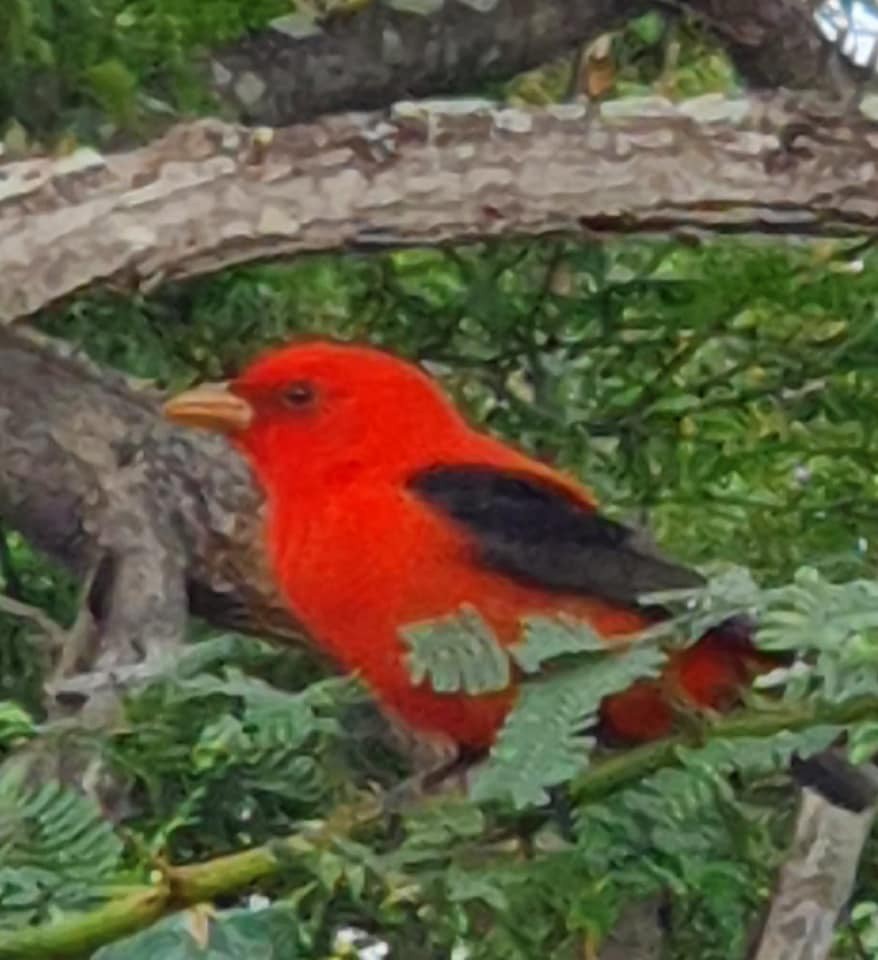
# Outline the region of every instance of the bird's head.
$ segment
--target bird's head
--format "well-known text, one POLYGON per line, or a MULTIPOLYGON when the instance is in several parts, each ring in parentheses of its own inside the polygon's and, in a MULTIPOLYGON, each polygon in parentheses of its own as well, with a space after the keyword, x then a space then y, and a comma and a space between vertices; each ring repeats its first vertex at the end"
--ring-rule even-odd
POLYGON ((166 403, 163 411, 170 421, 223 433, 245 454, 265 484, 325 482, 327 477, 380 463, 385 470, 423 462, 423 450, 436 449, 443 439, 459 436, 466 428, 463 420, 435 383, 415 365, 373 348, 320 341, 293 345, 271 351, 254 362, 237 378, 225 384, 205 384, 178 395, 166 403))

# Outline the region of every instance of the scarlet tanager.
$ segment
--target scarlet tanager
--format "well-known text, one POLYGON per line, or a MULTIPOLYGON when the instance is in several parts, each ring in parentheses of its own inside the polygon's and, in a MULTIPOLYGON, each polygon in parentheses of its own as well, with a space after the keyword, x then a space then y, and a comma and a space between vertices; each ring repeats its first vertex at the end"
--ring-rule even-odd
MULTIPOLYGON (((470 753, 489 748, 516 698, 516 681, 502 692, 480 695, 435 692, 428 682, 412 682, 401 627, 447 616, 465 604, 476 608, 504 645, 519 641, 522 621, 529 616, 566 614, 584 620, 613 647, 656 620, 656 610, 642 608, 638 598, 645 593, 702 585, 701 576, 640 547, 633 530, 600 514, 591 495, 569 477, 472 427, 428 375, 412 364, 372 348, 313 341, 269 352, 228 385, 195 387, 168 402, 165 413, 171 420, 225 433, 248 460, 268 499, 268 548, 276 576, 291 608, 318 644, 345 670, 359 672, 387 712, 413 731, 470 753)), ((742 686, 767 663, 752 646, 747 631, 731 623, 717 627, 688 648, 672 653, 660 679, 642 681, 602 703, 602 732, 617 741, 640 742, 665 735, 673 727, 673 702, 681 700, 699 708, 726 709, 737 699, 742 686)))

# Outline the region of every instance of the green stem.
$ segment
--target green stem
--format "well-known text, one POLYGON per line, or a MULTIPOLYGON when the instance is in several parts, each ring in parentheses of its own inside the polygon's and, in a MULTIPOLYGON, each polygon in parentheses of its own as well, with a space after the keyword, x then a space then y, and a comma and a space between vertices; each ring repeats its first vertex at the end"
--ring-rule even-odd
POLYGON ((289 860, 309 850, 326 846, 337 839, 351 834, 358 829, 381 820, 384 810, 377 798, 369 798, 360 804, 340 805, 318 829, 300 832, 255 848, 216 858, 202 863, 168 869, 167 874, 174 906, 187 906, 239 891, 258 881, 276 877, 288 868, 289 860))
MULTIPOLYGON (((380 804, 371 799, 362 804, 339 806, 318 830, 306 830, 262 846, 193 865, 166 868, 161 884, 114 900, 88 913, 74 914, 44 926, 0 932, 0 960, 46 960, 87 954, 100 946, 147 927, 162 915, 222 896, 236 895, 256 882, 281 875, 287 867, 287 857, 325 845, 364 826, 378 822, 383 814, 380 804)), ((799 704, 758 711, 744 711, 719 719, 709 727, 711 738, 766 737, 786 731, 797 731, 820 725, 842 725, 878 718, 878 697, 862 697, 835 704, 799 704)), ((665 767, 679 765, 682 749, 693 746, 691 739, 676 736, 625 751, 597 762, 571 784, 572 798, 579 804, 596 801, 665 767)))
POLYGON ((169 896, 169 888, 163 883, 110 901, 90 912, 70 915, 46 925, 15 930, 0 934, 0 957, 4 960, 26 960, 30 958, 57 958, 87 955, 101 945, 120 939, 152 924, 166 912, 169 896))
POLYGON ((258 881, 278 876, 288 869, 289 858, 320 847, 380 819, 384 811, 377 798, 371 797, 359 803, 339 805, 318 828, 305 830, 258 847, 191 865, 164 868, 161 881, 156 885, 113 900, 89 912, 73 914, 46 925, 0 932, 0 960, 54 959, 87 955, 101 946, 145 928, 164 915, 224 895, 235 895, 258 881))
MULTIPOLYGON (((709 725, 710 739, 737 739, 747 737, 766 737, 787 731, 798 731, 821 725, 844 725, 878 718, 878 697, 860 697, 839 703, 829 704, 797 704, 764 710, 748 710, 722 717, 709 725)), ((693 747, 692 738, 678 735, 653 743, 645 744, 597 763, 571 783, 571 798, 579 804, 600 799, 620 788, 645 777, 665 767, 675 766, 680 763, 679 750, 693 747)))

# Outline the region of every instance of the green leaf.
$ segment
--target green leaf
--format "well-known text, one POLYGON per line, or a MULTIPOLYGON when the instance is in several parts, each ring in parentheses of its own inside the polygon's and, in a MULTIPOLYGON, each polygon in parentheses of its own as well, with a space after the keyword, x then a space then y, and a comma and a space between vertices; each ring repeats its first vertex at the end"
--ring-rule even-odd
POLYGON ((14 701, 0 701, 0 747, 11 746, 24 739, 28 739, 36 734, 37 729, 30 715, 14 701))
POLYGON ((490 876, 481 875, 474 871, 454 866, 449 871, 446 878, 449 893, 449 897, 452 902, 459 902, 477 900, 482 902, 499 913, 507 912, 509 906, 507 899, 490 876))
MULTIPOLYGON (((787 768, 794 754, 805 758, 826 748, 842 734, 842 727, 824 724, 800 731, 783 731, 767 737, 747 737, 713 740, 701 747, 682 750, 681 755, 685 768, 691 771, 697 768, 718 770, 723 772, 744 771, 751 773, 764 774, 787 768)), ((661 773, 657 777, 681 776, 681 771, 668 770, 661 773)))
POLYGON ((277 904, 261 910, 233 909, 210 915, 192 910, 167 918, 142 932, 103 948, 95 953, 93 960, 220 960, 304 960, 314 954, 303 951, 298 934, 299 923, 295 911, 287 905, 277 904))
POLYGON ((792 584, 769 592, 766 597, 765 608, 760 618, 759 640, 767 649, 814 649, 842 655, 853 639, 860 635, 878 631, 878 583, 872 580, 857 580, 842 584, 829 583, 813 568, 801 568, 792 584))
POLYGON ((523 642, 509 647, 509 652, 517 664, 528 674, 537 673, 546 661, 567 654, 594 652, 605 652, 607 648, 606 642, 585 622, 569 616, 562 615, 557 617, 532 617, 525 620, 523 627, 523 642))
POLYGON ((485 817, 479 807, 465 799, 455 798, 440 798, 413 811, 406 819, 407 838, 406 845, 413 848, 434 849, 442 849, 461 839, 471 839, 480 835, 485 829, 485 817))
POLYGON ((0 779, 0 880, 0 902, 16 906, 2 911, 2 923, 9 926, 30 923, 42 918, 47 902, 55 901, 56 906, 85 907, 101 897, 100 889, 120 875, 123 844, 94 801, 54 781, 33 787, 29 782, 27 763, 13 760, 4 765, 0 779))
POLYGON ((563 782, 586 767, 592 740, 582 732, 592 724, 601 701, 608 695, 627 688, 636 680, 658 674, 664 661, 664 652, 654 647, 636 647, 625 652, 592 654, 581 664, 557 675, 522 685, 520 699, 504 724, 488 761, 476 777, 471 793, 473 800, 483 801, 509 797, 517 808, 543 803, 548 799, 546 788, 563 782))
POLYGON ((111 59, 91 66, 87 72, 87 78, 92 92, 102 107, 113 120, 120 124, 126 124, 131 122, 136 112, 136 94, 138 83, 137 79, 123 62, 117 59, 111 59))
POLYGON ((418 685, 428 678, 433 688, 439 693, 463 692, 474 695, 505 689, 510 684, 511 674, 509 656, 500 644, 487 623, 475 608, 467 605, 451 615, 433 620, 408 625, 401 629, 401 635, 410 647, 408 662, 413 681, 418 685))
POLYGON ((628 29, 644 44, 650 46, 657 44, 662 37, 665 27, 665 19, 659 12, 651 12, 633 19, 628 25, 628 29))
POLYGON ((859 724, 851 730, 848 739, 848 755, 852 763, 859 764, 870 760, 878 754, 878 722, 859 724))

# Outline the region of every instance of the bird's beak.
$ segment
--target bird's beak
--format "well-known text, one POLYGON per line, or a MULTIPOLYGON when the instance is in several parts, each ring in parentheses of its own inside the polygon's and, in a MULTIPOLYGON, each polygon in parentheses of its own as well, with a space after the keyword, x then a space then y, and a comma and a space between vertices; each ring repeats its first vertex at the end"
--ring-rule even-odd
POLYGON ((172 422, 188 426, 198 427, 216 432, 230 434, 246 429, 253 419, 253 409, 248 402, 230 391, 226 383, 207 383, 182 393, 166 402, 163 408, 164 416, 172 422))

